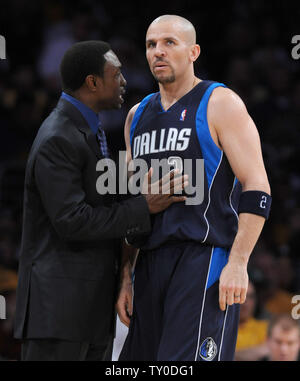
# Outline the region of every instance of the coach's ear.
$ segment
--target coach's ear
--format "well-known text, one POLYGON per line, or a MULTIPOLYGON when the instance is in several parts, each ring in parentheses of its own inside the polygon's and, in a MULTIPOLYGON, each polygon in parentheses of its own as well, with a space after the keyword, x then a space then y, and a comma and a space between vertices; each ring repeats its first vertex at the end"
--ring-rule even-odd
POLYGON ((98 90, 101 90, 103 85, 103 80, 101 77, 93 75, 88 75, 85 80, 85 84, 90 91, 94 92, 98 90))

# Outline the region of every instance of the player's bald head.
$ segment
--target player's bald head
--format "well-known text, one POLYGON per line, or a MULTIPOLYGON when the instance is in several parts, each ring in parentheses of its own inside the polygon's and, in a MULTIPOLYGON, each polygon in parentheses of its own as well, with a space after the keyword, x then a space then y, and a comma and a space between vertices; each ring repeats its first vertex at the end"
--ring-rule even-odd
POLYGON ((155 19, 150 25, 148 29, 147 34, 152 31, 158 28, 168 27, 175 30, 181 34, 185 42, 189 45, 196 44, 196 32, 194 27, 192 23, 188 20, 180 16, 176 15, 162 15, 155 19))

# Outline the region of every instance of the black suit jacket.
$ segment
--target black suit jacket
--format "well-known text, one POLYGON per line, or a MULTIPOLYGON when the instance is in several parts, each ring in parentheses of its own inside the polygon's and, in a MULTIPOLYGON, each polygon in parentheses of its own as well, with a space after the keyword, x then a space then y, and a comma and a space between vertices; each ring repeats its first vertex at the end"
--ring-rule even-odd
POLYGON ((118 273, 118 260, 120 253, 120 238, 133 232, 148 232, 150 228, 149 210, 145 199, 142 195, 116 203, 116 196, 97 194, 96 182, 101 173, 96 171, 96 165, 101 156, 99 144, 82 114, 68 101, 60 99, 57 106, 40 127, 30 152, 27 164, 25 180, 23 230, 20 258, 15 321, 15 338, 56 338, 68 340, 98 342, 106 339, 113 329, 114 311, 118 273))

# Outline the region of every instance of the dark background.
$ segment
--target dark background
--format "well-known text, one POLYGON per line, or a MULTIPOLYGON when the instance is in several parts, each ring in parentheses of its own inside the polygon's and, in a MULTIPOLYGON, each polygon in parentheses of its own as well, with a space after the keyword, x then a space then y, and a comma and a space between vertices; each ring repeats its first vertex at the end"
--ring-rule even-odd
MULTIPOLYGON (((195 26, 201 53, 195 67, 197 75, 201 78, 222 82, 238 93, 245 103, 260 133, 264 158, 272 190, 273 202, 272 212, 250 260, 249 271, 258 293, 257 317, 269 316, 276 312, 268 310, 268 301, 275 300, 279 292, 292 296, 300 293, 300 263, 299 259, 300 235, 300 212, 299 203, 300 185, 299 162, 300 122, 300 60, 294 60, 291 55, 293 35, 300 34, 300 7, 297 2, 252 0, 248 1, 166 1, 157 3, 153 1, 133 2, 124 1, 118 2, 93 0, 49 1, 2 0, 0 6, 0 34, 6 37, 7 59, 0 62, 0 293, 6 297, 8 319, 0 321, 0 355, 4 359, 20 359, 20 345, 12 339, 12 327, 17 279, 18 257, 22 227, 22 208, 24 173, 27 156, 36 133, 42 121, 55 106, 60 95, 59 63, 64 52, 73 42, 92 39, 101 39, 109 42, 123 64, 123 73, 128 83, 125 101, 121 111, 102 112, 101 117, 112 151, 124 150, 123 127, 127 111, 149 93, 157 90, 146 63, 144 41, 147 28, 152 20, 162 14, 177 14, 189 19, 195 26)), ((279 310, 282 303, 278 300, 279 310)))

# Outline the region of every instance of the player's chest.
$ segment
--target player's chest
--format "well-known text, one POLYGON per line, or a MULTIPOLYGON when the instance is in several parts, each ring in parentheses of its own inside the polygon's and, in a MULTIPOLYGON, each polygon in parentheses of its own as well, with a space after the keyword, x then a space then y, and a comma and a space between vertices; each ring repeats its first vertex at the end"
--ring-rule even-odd
POLYGON ((152 114, 145 113, 139 122, 133 136, 132 145, 132 150, 133 158, 141 157, 150 155, 160 157, 168 156, 170 154, 178 154, 181 156, 191 155, 193 151, 197 151, 199 147, 196 136, 196 116, 194 110, 180 107, 176 107, 168 111, 152 113, 152 114))

